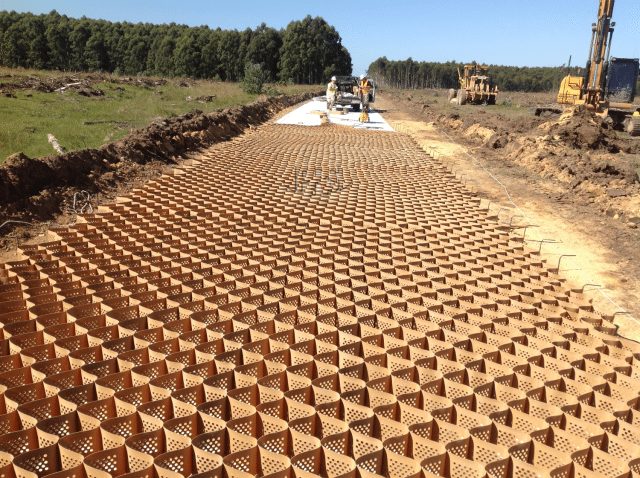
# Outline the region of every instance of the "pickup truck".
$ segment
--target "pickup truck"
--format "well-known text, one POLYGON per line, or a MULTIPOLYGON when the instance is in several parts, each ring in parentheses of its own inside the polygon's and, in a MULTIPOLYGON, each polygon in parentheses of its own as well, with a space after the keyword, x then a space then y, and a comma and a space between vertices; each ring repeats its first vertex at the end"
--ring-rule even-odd
MULTIPOLYGON (((343 107, 350 106, 352 111, 359 111, 361 106, 358 86, 359 82, 359 78, 352 76, 337 76, 337 80, 338 92, 337 99, 335 104, 343 107)), ((372 90, 369 94, 369 103, 374 103, 375 101, 376 90, 374 80, 370 80, 373 86, 372 90)))

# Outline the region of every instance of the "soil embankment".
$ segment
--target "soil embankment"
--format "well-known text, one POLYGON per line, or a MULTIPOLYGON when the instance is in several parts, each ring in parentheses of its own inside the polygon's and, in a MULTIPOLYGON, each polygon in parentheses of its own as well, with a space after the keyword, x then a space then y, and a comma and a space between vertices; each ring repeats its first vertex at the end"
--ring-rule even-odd
POLYGON ((536 117, 532 114, 507 116, 490 107, 468 106, 460 108, 434 103, 422 103, 410 100, 401 94, 389 92, 392 97, 444 131, 448 131, 471 146, 482 150, 485 156, 493 156, 498 160, 525 168, 540 177, 554 181, 561 192, 561 200, 593 205, 599 212, 615 218, 631 229, 640 228, 640 139, 631 137, 626 133, 613 130, 606 120, 582 108, 569 109, 562 115, 549 118, 536 117))
MULTIPOLYGON (((113 197, 121 189, 158 174, 168 165, 176 164, 186 154, 238 135, 250 128, 266 121, 279 111, 310 98, 312 93, 292 96, 281 96, 259 100, 251 104, 208 114, 198 111, 156 122, 143 129, 136 131, 119 141, 94 149, 79 150, 61 155, 41 158, 30 158, 22 154, 12 155, 0 167, 0 216, 6 220, 33 222, 47 221, 55 218, 69 208, 78 192, 85 191, 91 195, 113 197)), ((11 223, 5 225, 0 232, 4 236, 11 232, 20 237, 28 237, 30 228, 20 224, 11 223)))

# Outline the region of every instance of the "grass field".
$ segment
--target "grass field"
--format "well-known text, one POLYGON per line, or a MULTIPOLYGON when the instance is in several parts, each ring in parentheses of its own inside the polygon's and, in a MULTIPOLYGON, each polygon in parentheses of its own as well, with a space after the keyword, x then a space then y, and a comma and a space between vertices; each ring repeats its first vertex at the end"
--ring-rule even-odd
MULTIPOLYGON (((0 96, 0 162, 13 153, 22 152, 31 157, 53 154, 53 149, 46 139, 49 133, 53 134, 67 151, 98 146, 122 138, 133 129, 144 127, 156 119, 182 114, 196 109, 208 112, 223 108, 245 104, 258 98, 243 92, 239 84, 205 81, 170 79, 164 85, 149 87, 123 83, 116 77, 92 77, 91 87, 103 91, 105 96, 85 97, 72 90, 61 93, 50 93, 18 88, 12 90, 14 97, 0 96), (213 102, 199 103, 195 98, 215 95, 213 102)), ((57 72, 0 69, 0 91, 7 84, 17 83, 30 77, 45 78, 60 77, 64 74, 57 72)), ((278 86, 277 90, 282 93, 291 94, 318 90, 317 86, 278 86)), ((84 79, 85 75, 73 74, 73 78, 84 79)))
POLYGON ((482 112, 503 116, 505 118, 526 118, 531 116, 535 106, 555 104, 555 92, 532 93, 514 92, 499 92, 496 105, 491 106, 473 105, 466 105, 462 107, 450 104, 447 99, 448 89, 425 89, 423 90, 391 90, 394 94, 399 95, 405 99, 409 99, 414 103, 426 105, 425 108, 429 108, 431 113, 456 114, 461 116, 483 114, 482 112))

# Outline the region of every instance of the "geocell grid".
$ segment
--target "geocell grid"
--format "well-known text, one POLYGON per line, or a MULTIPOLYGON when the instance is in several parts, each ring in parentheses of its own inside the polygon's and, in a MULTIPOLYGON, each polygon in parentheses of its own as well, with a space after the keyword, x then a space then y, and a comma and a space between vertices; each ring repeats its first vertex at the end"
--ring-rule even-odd
POLYGON ((211 148, 194 160, 147 184, 73 226, 55 230, 55 241, 20 247, 25 259, 0 265, 1 374, 0 461, 2 478, 163 477, 432 477, 632 477, 640 474, 640 345, 618 336, 609 319, 596 313, 583 293, 574 290, 484 210, 477 199, 439 162, 428 156, 406 135, 339 128, 268 125, 232 141, 211 148))

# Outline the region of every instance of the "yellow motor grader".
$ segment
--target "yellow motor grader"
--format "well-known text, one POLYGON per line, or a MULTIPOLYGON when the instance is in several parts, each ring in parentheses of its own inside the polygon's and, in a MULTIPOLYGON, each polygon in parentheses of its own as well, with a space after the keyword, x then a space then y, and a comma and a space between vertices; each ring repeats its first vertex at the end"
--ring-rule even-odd
POLYGON ((460 86, 459 90, 449 89, 448 99, 450 103, 461 105, 468 104, 472 104, 477 105, 481 104, 490 105, 495 105, 498 92, 498 87, 493 84, 489 73, 489 69, 487 65, 468 64, 464 66, 463 74, 458 68, 458 74, 460 86))

